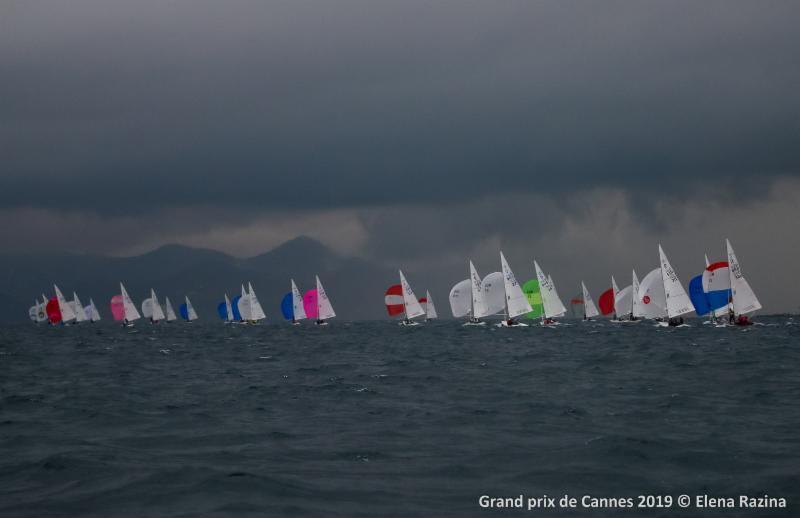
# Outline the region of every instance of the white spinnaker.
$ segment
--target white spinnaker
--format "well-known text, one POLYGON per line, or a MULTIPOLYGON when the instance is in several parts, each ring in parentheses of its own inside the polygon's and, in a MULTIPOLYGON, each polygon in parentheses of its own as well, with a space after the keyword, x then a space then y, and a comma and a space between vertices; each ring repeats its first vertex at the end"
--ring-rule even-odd
POLYGON ((141 318, 140 314, 128 293, 122 283, 120 283, 121 295, 123 299, 124 319, 129 322, 141 318))
POLYGON ((648 273, 641 281, 639 289, 639 298, 642 302, 642 308, 643 316, 650 319, 663 318, 667 316, 666 305, 666 298, 662 276, 661 272, 661 268, 656 268, 648 273))
POLYGON ((599 312, 590 294, 583 281, 581 283, 582 290, 582 294, 584 305, 584 314, 586 318, 593 318, 598 316, 599 312))
POLYGON ((165 298, 166 316, 166 321, 169 322, 175 321, 178 318, 171 303, 169 298, 167 297, 165 298))
POLYGON ((318 276, 316 276, 317 296, 318 312, 320 321, 335 317, 336 315, 333 309, 330 301, 318 276))
POLYGON ((141 313, 145 319, 152 319, 153 313, 153 299, 147 298, 142 301, 141 308, 141 313))
POLYGON ((89 305, 91 309, 91 313, 90 320, 93 322, 100 321, 101 317, 97 308, 91 297, 90 299, 90 303, 89 305))
POLYGON ((185 296, 185 302, 187 309, 187 311, 188 321, 192 321, 198 319, 198 315, 194 309, 192 304, 188 296, 185 296))
POLYGON ((482 283, 484 296, 483 297, 486 310, 485 309, 486 316, 497 314, 505 312, 506 306, 506 297, 503 272, 492 272, 483 278, 482 283))
POLYGON ((638 318, 644 317, 644 310, 642 307, 642 302, 639 296, 640 286, 639 279, 634 269, 632 272, 632 297, 631 310, 633 317, 638 318))
POLYGON ((476 318, 480 318, 488 315, 487 307, 485 302, 483 286, 482 285, 482 280, 477 271, 472 261, 469 262, 472 287, 471 286, 472 294, 472 316, 476 318))
POLYGON ((291 282, 293 314, 295 320, 299 321, 307 318, 303 302, 303 297, 301 293, 294 280, 292 278, 291 282))
POLYGON ((66 300, 59 288, 54 284, 54 288, 56 295, 57 301, 63 322, 67 322, 75 319, 76 317, 74 311, 72 307, 66 300))
POLYGON ((562 316, 566 313, 566 309, 559 295, 555 284, 551 276, 548 273, 548 281, 552 287, 554 296, 555 296, 555 300, 557 307, 560 306, 561 310, 561 314, 555 316, 562 316))
POLYGON ((730 275, 730 280, 733 304, 733 311, 736 316, 742 315, 756 311, 762 308, 760 303, 752 289, 742 273, 740 265, 730 242, 727 238, 726 244, 730 275))
POLYGON ((159 321, 165 319, 165 315, 163 310, 153 289, 151 289, 152 311, 152 317, 151 317, 153 321, 159 321))
POLYGON ((503 275, 506 299, 507 310, 509 319, 531 312, 532 308, 530 305, 506 259, 502 251, 500 252, 501 266, 503 275))
POLYGON ((543 310, 543 314, 545 318, 552 318, 562 316, 566 313, 566 309, 555 292, 554 286, 548 277, 544 273, 535 259, 534 264, 538 281, 540 286, 540 293, 542 298, 543 310))
POLYGON ((466 316, 470 314, 472 307, 472 294, 471 289, 472 283, 472 279, 465 279, 454 285, 449 294, 449 300, 452 314, 454 318, 458 318, 466 316))
POLYGON ((266 318, 265 314, 253 288, 252 283, 249 282, 248 285, 251 307, 251 318, 254 320, 261 320, 266 318))
POLYGON ((73 310, 75 314, 75 318, 76 322, 83 322, 87 320, 86 315, 83 304, 81 302, 76 292, 73 292, 73 310))
POLYGON ((429 291, 426 291, 426 319, 430 320, 438 318, 438 315, 436 311, 432 297, 429 291))
POLYGON ((253 320, 252 316, 251 305, 251 300, 249 294, 245 288, 243 284, 241 286, 241 296, 238 302, 238 307, 240 315, 243 321, 249 321, 253 320))
POLYGON ((659 251, 663 281, 666 298, 666 305, 668 317, 673 318, 694 311, 694 307, 688 295, 682 285, 676 273, 669 262, 669 261, 660 244, 659 251))
POLYGON ((403 295, 406 318, 411 319, 425 314, 425 311, 422 307, 408 281, 401 270, 399 270, 400 283, 403 295))
POLYGON ((620 317, 630 315, 632 304, 632 286, 626 286, 617 292, 615 296, 615 312, 619 318, 620 317))

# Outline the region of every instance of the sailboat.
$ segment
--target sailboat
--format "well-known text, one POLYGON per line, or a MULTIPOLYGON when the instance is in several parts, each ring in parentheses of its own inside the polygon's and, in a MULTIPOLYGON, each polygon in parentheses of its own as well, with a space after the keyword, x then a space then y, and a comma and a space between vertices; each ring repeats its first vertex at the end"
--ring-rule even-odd
POLYGON ((258 299, 256 295, 255 291, 251 282, 248 282, 248 287, 250 302, 251 320, 257 322, 265 319, 266 316, 258 299))
POLYGON ((425 311, 426 309, 426 320, 438 319, 438 315, 430 292, 426 290, 425 311))
POLYGON ((291 279, 291 296, 292 318, 292 325, 300 325, 300 321, 307 318, 303 303, 303 298, 299 289, 293 279, 291 279))
POLYGON ((44 302, 41 302, 37 299, 34 300, 34 305, 29 308, 29 317, 34 323, 38 324, 47 320, 46 304, 47 304, 46 297, 44 302))
POLYGON ((151 323, 154 324, 159 322, 165 319, 165 315, 153 289, 151 287, 151 294, 150 298, 146 299, 142 302, 142 313, 145 318, 149 318, 151 323))
POLYGON ((180 304, 179 311, 184 320, 188 323, 192 322, 198 319, 198 316, 188 296, 185 296, 185 300, 184 304, 180 304))
POLYGON ((220 316, 225 324, 230 324, 234 322, 234 318, 231 301, 227 293, 224 293, 224 301, 220 305, 219 310, 220 316))
POLYGON ((167 297, 165 298, 166 316, 166 322, 169 323, 177 320, 177 316, 170 301, 171 300, 167 297))
POLYGON ((400 321, 400 325, 407 326, 414 326, 419 324, 418 322, 414 322, 412 319, 425 314, 425 312, 418 300, 406 278, 401 270, 399 270, 400 283, 403 297, 404 315, 404 319, 400 321))
POLYGON ((316 289, 307 291, 304 297, 304 307, 307 315, 312 318, 316 318, 315 324, 321 326, 328 325, 327 319, 336 317, 336 314, 321 282, 318 276, 315 276, 316 284, 316 289))
POLYGON ((666 302, 667 322, 660 322, 661 325, 677 326, 684 325, 682 315, 693 312, 695 308, 670 263, 660 244, 658 245, 659 252, 662 278, 666 302))
POLYGON ((123 327, 131 327, 134 325, 134 321, 141 318, 140 314, 124 286, 122 282, 120 282, 121 297, 122 301, 123 321, 123 327))
POLYGON ((90 298, 89 304, 86 308, 86 312, 89 317, 90 322, 94 323, 101 320, 101 317, 97 308, 92 298, 90 298))
POLYGON ((555 287, 550 277, 546 276, 536 260, 534 260, 535 269, 539 284, 543 307, 542 320, 541 325, 550 325, 556 323, 554 319, 562 316, 566 313, 566 309, 555 290, 555 287))
POLYGON ((505 307, 507 318, 502 321, 500 325, 506 327, 527 327, 528 325, 524 323, 516 321, 515 318, 521 315, 531 312, 532 308, 528 301, 519 284, 504 255, 501 250, 500 254, 501 266, 504 281, 505 301, 505 307))
POLYGON ((730 241, 726 238, 726 245, 730 276, 731 296, 732 302, 729 319, 731 323, 741 326, 751 325, 752 323, 747 315, 762 308, 762 307, 754 292, 745 278, 742 273, 741 266, 736 256, 730 241))
POLYGON ((590 294, 583 281, 581 281, 581 286, 583 302, 584 310, 583 321, 589 321, 599 315, 599 312, 590 294))
POLYGON ((640 285, 638 277, 634 269, 632 272, 632 296, 631 309, 630 322, 639 322, 645 316, 642 306, 642 302, 639 296, 640 285))
POLYGON ((479 319, 488 315, 485 301, 483 283, 471 259, 469 262, 470 272, 471 292, 472 298, 471 302, 470 319, 463 325, 485 325, 485 323, 479 319))
POLYGON ((54 284, 54 290, 56 295, 56 299, 58 307, 61 317, 61 322, 66 325, 71 321, 77 319, 74 311, 72 305, 68 303, 59 288, 54 284))
POLYGON ((75 322, 78 323, 87 321, 86 313, 82 304, 76 292, 73 292, 73 300, 71 303, 75 317, 75 322))

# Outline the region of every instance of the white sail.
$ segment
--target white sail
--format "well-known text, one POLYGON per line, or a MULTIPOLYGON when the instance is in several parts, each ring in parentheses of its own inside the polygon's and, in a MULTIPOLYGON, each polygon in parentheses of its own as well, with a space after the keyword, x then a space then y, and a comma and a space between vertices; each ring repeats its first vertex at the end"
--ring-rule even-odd
POLYGON ((252 283, 248 283, 249 294, 250 298, 252 318, 254 320, 262 320, 266 318, 265 314, 253 288, 252 283))
POLYGON ((740 264, 731 245, 730 241, 726 238, 726 244, 729 267, 732 298, 734 315, 738 316, 753 312, 763 308, 752 289, 742 273, 740 264))
POLYGON ((488 314, 484 296, 482 281, 472 261, 469 261, 471 282, 472 284, 471 291, 472 289, 472 306, 471 310, 473 318, 480 318, 486 316, 488 314))
POLYGON ((192 304, 188 297, 189 296, 185 296, 185 302, 187 310, 187 320, 189 321, 193 321, 198 319, 198 316, 194 309, 192 304))
POLYGON ((540 293, 542 298, 543 310, 543 314, 545 318, 552 318, 562 316, 566 313, 566 309, 556 294, 554 286, 549 277, 544 274, 537 261, 534 259, 534 264, 538 281, 540 286, 540 293))
POLYGON ((615 297, 616 295, 619 291, 620 291, 613 275, 612 276, 611 278, 612 282, 612 286, 615 297))
POLYGON ((659 251, 664 289, 666 297, 666 306, 668 318, 672 318, 694 311, 694 307, 689 297, 669 261, 660 244, 659 245, 659 251))
POLYGON ((76 318, 74 311, 71 305, 67 302, 62 293, 58 287, 54 285, 54 289, 56 294, 57 301, 63 322, 68 322, 76 318))
POLYGON ((640 284, 638 297, 642 304, 643 317, 651 319, 665 318, 667 316, 666 305, 666 297, 664 289, 664 285, 661 272, 661 268, 656 268, 647 274, 642 280, 640 284))
POLYGON ((501 251, 500 253, 501 267, 503 273, 507 310, 508 318, 511 319, 524 314, 531 312, 532 308, 529 303, 506 259, 501 251))
POLYGON ((583 281, 581 283, 583 301, 584 303, 584 314, 586 318, 593 318, 598 316, 599 312, 590 294, 583 281))
POLYGON ((101 320, 101 317, 97 308, 91 297, 90 299, 90 303, 89 305, 91 309, 91 314, 90 319, 92 322, 96 322, 101 320))
POLYGON ((123 284, 120 282, 121 295, 123 299, 124 316, 124 320, 130 322, 141 318, 141 316, 135 305, 126 290, 123 284))
POLYGON ((156 321, 165 320, 165 315, 163 311, 156 295, 153 289, 151 288, 152 313, 151 319, 155 322, 156 321))
POLYGON ((166 314, 166 321, 169 322, 175 321, 177 318, 177 316, 170 301, 168 297, 165 298, 166 314))
POLYGON ((504 281, 504 277, 502 272, 492 272, 484 277, 481 281, 484 295, 483 298, 485 306, 485 316, 493 315, 505 312, 506 308, 506 295, 504 281))
POLYGON ((426 291, 426 319, 429 320, 438 318, 438 315, 436 311, 432 297, 429 291, 426 291))
POLYGON ((633 295, 632 297, 632 286, 626 286, 618 291, 615 296, 614 306, 615 312, 620 319, 623 316, 629 316, 631 312, 633 295))
POLYGON ((230 301, 229 297, 226 292, 224 296, 226 311, 226 316, 225 320, 228 322, 232 322, 234 319, 231 302, 230 301))
POLYGON ((303 302, 303 296, 292 278, 291 282, 292 294, 292 301, 294 320, 298 321, 307 318, 303 302))
POLYGON ((81 302, 76 292, 73 292, 73 310, 75 317, 76 322, 83 322, 87 320, 86 315, 83 304, 81 302))
POLYGON ((238 302, 238 307, 241 318, 244 321, 252 321, 251 303, 249 294, 245 288, 243 284, 241 286, 241 296, 238 302))
POLYGON ((153 311, 153 300, 150 298, 148 298, 143 300, 140 308, 142 316, 147 319, 152 319, 153 311))
POLYGON ((561 314, 555 316, 562 316, 566 313, 566 309, 559 295, 558 296, 557 288, 551 276, 548 273, 548 281, 552 287, 553 292, 557 306, 560 306, 561 310, 561 314))
POLYGON ((425 314, 425 312, 412 289, 406 278, 401 270, 399 270, 400 282, 403 295, 406 317, 408 320, 425 314))
POLYGON ((640 284, 635 269, 632 272, 632 288, 631 292, 632 296, 631 309, 631 313, 634 318, 640 318, 645 316, 644 311, 642 307, 642 303, 641 299, 638 295, 640 290, 640 284))
POLYGON ((316 276, 317 295, 318 313, 318 320, 325 320, 337 316, 333 309, 330 301, 318 276, 316 276))
POLYGON ((470 314, 472 307, 472 279, 466 279, 459 282, 452 287, 449 296, 450 307, 454 318, 458 318, 466 316, 470 314))

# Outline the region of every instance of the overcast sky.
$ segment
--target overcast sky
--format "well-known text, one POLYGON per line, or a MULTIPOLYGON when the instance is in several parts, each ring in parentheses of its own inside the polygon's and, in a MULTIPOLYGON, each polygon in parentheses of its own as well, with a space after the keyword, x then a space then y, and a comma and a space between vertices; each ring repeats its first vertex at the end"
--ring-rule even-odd
POLYGON ((754 288, 770 310, 797 310, 800 195, 800 30, 800 2, 663 2, 416 1, 104 1, 53 1, 0 2, 0 241, 7 252, 54 250, 130 255, 172 242, 215 248, 240 256, 256 254, 303 233, 321 240, 343 254, 364 256, 389 264, 428 264, 436 271, 462 267, 468 254, 493 271, 501 246, 518 270, 530 270, 535 255, 560 283, 602 282, 611 274, 626 278, 632 266, 644 273, 657 265, 656 244, 662 242, 684 280, 702 268, 703 253, 721 259, 725 237, 731 238, 754 288))

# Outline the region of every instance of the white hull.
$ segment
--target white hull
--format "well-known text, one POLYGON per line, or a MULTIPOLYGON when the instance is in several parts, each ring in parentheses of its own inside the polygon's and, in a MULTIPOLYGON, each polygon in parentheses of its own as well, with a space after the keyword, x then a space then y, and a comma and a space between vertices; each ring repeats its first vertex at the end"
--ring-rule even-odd
POLYGON ((517 322, 512 325, 509 325, 507 321, 505 320, 504 320, 495 325, 498 327, 529 327, 529 324, 528 324, 521 322, 517 322))

